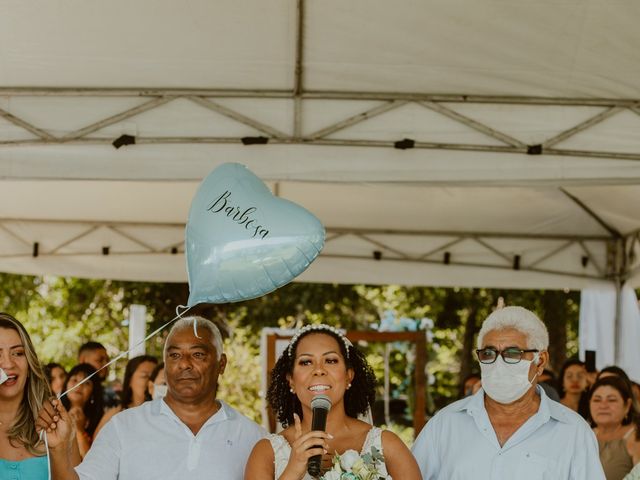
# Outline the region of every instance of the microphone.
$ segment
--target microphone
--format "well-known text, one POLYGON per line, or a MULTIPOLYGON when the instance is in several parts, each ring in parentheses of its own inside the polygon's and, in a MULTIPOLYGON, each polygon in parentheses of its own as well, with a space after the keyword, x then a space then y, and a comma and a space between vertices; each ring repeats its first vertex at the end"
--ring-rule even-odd
MULTIPOLYGON (((4 383, 7 379, 8 381, 8 376, 5 371, 1 368, 0 369, 0 384, 4 383)), ((330 403, 329 404, 330 406, 330 403)))
MULTIPOLYGON (((332 404, 328 396, 322 394, 314 397, 311 402, 311 407, 313 413, 311 431, 325 431, 327 416, 332 404)), ((321 470, 321 463, 322 455, 316 455, 309 458, 307 470, 312 477, 319 477, 321 470)))

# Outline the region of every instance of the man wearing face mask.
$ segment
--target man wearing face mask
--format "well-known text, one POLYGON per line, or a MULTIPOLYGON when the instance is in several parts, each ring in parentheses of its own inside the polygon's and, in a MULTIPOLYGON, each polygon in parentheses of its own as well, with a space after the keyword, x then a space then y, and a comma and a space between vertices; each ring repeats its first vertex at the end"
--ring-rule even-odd
POLYGON ((598 454, 598 446, 594 435, 587 423, 575 412, 548 398, 543 389, 537 385, 537 378, 548 363, 548 333, 546 327, 535 314, 521 307, 505 307, 492 313, 484 322, 478 336, 477 357, 480 363, 482 387, 476 394, 453 403, 436 414, 428 423, 418 437, 412 450, 417 460, 424 480, 466 480, 472 478, 491 480, 514 478, 519 480, 540 479, 569 480, 605 480, 598 454))

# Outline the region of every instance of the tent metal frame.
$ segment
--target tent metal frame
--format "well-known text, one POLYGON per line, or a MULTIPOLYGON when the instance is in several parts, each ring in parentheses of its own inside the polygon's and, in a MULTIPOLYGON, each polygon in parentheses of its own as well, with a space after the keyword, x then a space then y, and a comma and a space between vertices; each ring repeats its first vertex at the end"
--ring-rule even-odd
MULTIPOLYGON (((615 239, 609 236, 551 235, 529 235, 507 232, 477 232, 410 230, 396 231, 377 229, 335 228, 327 227, 326 244, 347 236, 352 236, 371 246, 372 256, 321 253, 323 257, 331 258, 376 260, 425 264, 445 264, 443 256, 451 247, 465 240, 473 241, 487 251, 494 254, 495 262, 462 262, 453 257, 445 262, 449 265, 505 270, 517 270, 596 280, 608 280, 625 279, 639 268, 628 269, 633 262, 633 248, 636 243, 640 244, 640 233, 615 239), (563 241, 559 246, 537 258, 532 259, 515 267, 512 254, 491 244, 494 239, 529 239, 563 241), (554 257, 568 248, 577 245, 583 251, 584 255, 597 271, 597 275, 538 267, 541 263, 554 257), (442 244, 425 252, 417 254, 400 250, 392 245, 393 238, 408 236, 423 238, 442 238, 442 244), (614 254, 608 255, 608 265, 601 265, 585 242, 597 242, 614 254), (620 255, 620 245, 624 253, 620 255), (386 240, 380 241, 382 235, 386 240)), ((99 229, 106 229, 118 236, 134 243, 141 248, 133 250, 117 250, 109 249, 107 255, 171 255, 184 252, 184 240, 160 247, 154 247, 132 233, 125 230, 134 226, 140 228, 166 228, 175 229, 177 235, 181 235, 185 226, 180 223, 75 221, 1 218, 0 229, 21 243, 26 248, 20 253, 0 254, 0 258, 27 258, 35 256, 33 247, 37 240, 24 238, 11 227, 16 224, 23 226, 34 225, 64 225, 76 227, 73 234, 47 250, 39 246, 37 257, 92 256, 101 252, 93 250, 63 251, 99 229), (85 227, 77 234, 77 226, 85 227)))
MULTIPOLYGON (((0 117, 37 137, 29 139, 18 138, 0 140, 0 146, 79 144, 111 144, 114 138, 94 137, 90 134, 148 111, 158 109, 176 99, 186 99, 266 135, 269 144, 291 144, 325 146, 396 148, 396 141, 371 139, 328 138, 333 134, 375 117, 380 116, 409 104, 416 104, 442 115, 503 144, 495 145, 432 142, 415 139, 411 148, 472 151, 529 155, 549 155, 585 158, 604 158, 640 161, 640 152, 622 152, 557 148, 556 145, 625 111, 640 115, 640 101, 624 99, 595 99, 421 94, 348 92, 300 92, 298 83, 294 91, 214 89, 162 89, 142 88, 138 89, 100 88, 0 88, 0 96, 10 97, 27 96, 47 98, 54 97, 134 97, 150 99, 144 103, 80 128, 63 136, 57 136, 13 113, 0 109, 0 117), (603 107, 601 111, 584 121, 580 122, 537 145, 529 145, 510 135, 455 111, 449 106, 456 103, 603 107), (215 102, 217 98, 289 99, 294 102, 291 134, 215 102), (306 100, 323 100, 351 101, 364 100, 382 102, 376 106, 337 121, 315 132, 303 134, 302 113, 306 100)), ((242 144, 242 137, 194 136, 138 137, 135 144, 242 144)))
MULTIPOLYGON (((33 139, 13 138, 0 140, 0 148, 19 145, 32 146, 71 144, 110 144, 114 139, 89 136, 105 127, 124 121, 144 112, 157 109, 178 98, 184 98, 266 135, 269 144, 290 144, 324 146, 398 148, 396 141, 328 138, 333 134, 374 117, 386 114, 413 102, 498 141, 499 145, 482 145, 467 143, 441 143, 412 139, 411 148, 503 153, 526 155, 544 155, 586 158, 618 159, 640 161, 640 152, 622 152, 557 148, 558 144, 627 110, 640 116, 640 99, 572 98, 555 98, 515 96, 449 95, 421 93, 381 92, 313 91, 305 89, 304 52, 305 0, 296 0, 295 55, 292 90, 280 90, 117 88, 0 88, 0 96, 11 98, 20 96, 41 97, 132 97, 147 98, 147 102, 82 127, 60 137, 14 113, 0 109, 0 117, 33 135, 33 139), (454 110, 450 105, 459 103, 602 107, 601 111, 590 118, 578 123, 537 145, 531 145, 454 110), (293 116, 290 134, 220 104, 215 100, 220 98, 288 99, 293 101, 293 116), (379 105, 335 122, 309 134, 304 134, 303 113, 306 100, 379 101, 379 105)), ((597 279, 614 280, 619 295, 624 280, 640 268, 634 265, 635 246, 640 242, 639 232, 633 232, 624 236, 610 227, 580 200, 563 190, 565 194, 596 221, 608 234, 596 240, 606 243, 608 254, 606 267, 598 266, 584 242, 591 239, 572 236, 560 237, 566 241, 559 247, 527 265, 521 265, 518 269, 565 275, 575 274, 542 270, 536 266, 577 243, 597 268, 597 279)), ((496 255, 496 264, 475 266, 503 269, 516 267, 510 255, 497 249, 487 241, 493 236, 477 233, 443 232, 415 232, 416 235, 439 235, 453 237, 440 246, 415 258, 371 236, 377 232, 352 230, 345 231, 328 227, 327 243, 345 235, 352 235, 392 255, 378 257, 382 260, 434 263, 433 256, 469 237, 496 255)), ((131 234, 120 230, 126 223, 102 222, 81 222, 87 226, 83 233, 75 234, 47 252, 43 251, 38 255, 65 255, 60 251, 100 228, 106 228, 139 246, 148 254, 171 253, 175 247, 184 248, 182 243, 157 250, 131 234)), ((135 144, 240 144, 243 139, 236 137, 142 137, 136 136, 135 144)), ((22 238, 11 229, 12 219, 0 219, 0 229, 30 248, 33 242, 22 238)), ((502 238, 523 238, 516 234, 506 232, 498 234, 502 238)), ((111 252, 118 255, 137 254, 141 252, 111 252)), ((97 252, 73 253, 73 255, 93 255, 97 252)), ((24 223, 41 222, 37 220, 19 220, 24 223)), ((408 233, 385 232, 385 236, 408 233)), ((615 328, 619 323, 619 304, 615 328)), ((171 225, 182 230, 184 225, 171 225)), ((160 224, 141 224, 153 227, 160 224)), ((455 265, 455 257, 450 263, 455 265)))

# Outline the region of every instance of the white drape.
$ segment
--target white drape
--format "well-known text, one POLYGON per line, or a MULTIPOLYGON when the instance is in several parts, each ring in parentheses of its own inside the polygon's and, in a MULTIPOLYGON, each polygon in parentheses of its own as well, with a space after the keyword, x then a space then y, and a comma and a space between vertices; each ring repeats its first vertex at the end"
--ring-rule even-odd
POLYGON ((615 341, 615 327, 616 291, 613 285, 609 287, 600 285, 581 290, 581 296, 579 333, 580 345, 580 358, 584 359, 584 350, 596 350, 596 366, 599 370, 607 366, 616 365, 624 369, 633 381, 640 382, 640 311, 637 298, 634 290, 627 286, 623 287, 621 294, 621 315, 618 334, 619 344, 618 360, 616 362, 615 341))

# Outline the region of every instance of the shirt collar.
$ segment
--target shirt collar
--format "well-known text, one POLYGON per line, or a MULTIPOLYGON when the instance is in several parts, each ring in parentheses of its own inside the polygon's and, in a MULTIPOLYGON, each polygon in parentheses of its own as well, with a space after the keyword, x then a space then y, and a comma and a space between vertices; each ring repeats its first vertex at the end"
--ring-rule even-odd
MULTIPOLYGON (((232 412, 227 404, 220 399, 216 399, 220 407, 217 412, 212 415, 205 423, 203 427, 207 425, 224 421, 230 418, 232 412)), ((169 406, 162 396, 162 398, 153 400, 152 410, 155 414, 166 415, 182 423, 183 423, 175 413, 169 406)))
MULTIPOLYGON (((565 423, 571 423, 562 405, 548 398, 542 386, 536 385, 536 391, 540 398, 540 405, 537 414, 542 422, 546 422, 550 418, 565 423)), ((475 394, 458 402, 452 406, 455 411, 465 411, 472 415, 485 410, 484 399, 484 391, 481 387, 475 394)))

